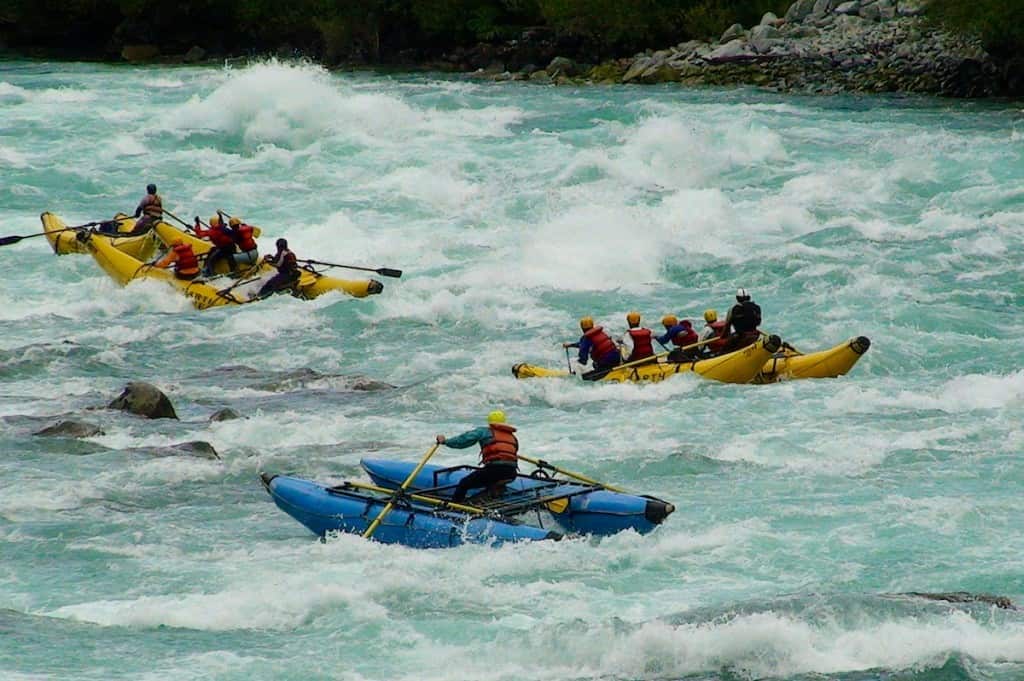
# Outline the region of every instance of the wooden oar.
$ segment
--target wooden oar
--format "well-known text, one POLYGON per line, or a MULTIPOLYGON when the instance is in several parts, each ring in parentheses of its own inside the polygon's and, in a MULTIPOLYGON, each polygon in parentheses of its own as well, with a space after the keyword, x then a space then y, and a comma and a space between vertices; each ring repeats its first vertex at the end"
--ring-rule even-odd
POLYGON ((572 366, 569 349, 568 345, 563 349, 565 349, 566 357, 569 373, 571 375, 575 375, 575 372, 572 366))
POLYGON ((108 221, 87 222, 81 225, 27 235, 22 236, 18 235, 12 235, 0 238, 0 247, 20 242, 21 240, 69 231, 75 231, 79 229, 90 227, 103 224, 108 221))
POLYGON ((595 370, 582 375, 588 380, 598 380, 611 372, 619 369, 628 368, 644 364, 651 363, 651 359, 658 359, 665 357, 673 352, 693 349, 707 344, 719 338, 716 336, 668 351, 650 356, 646 358, 604 369, 595 370))
POLYGON ((348 269, 372 272, 388 277, 399 278, 403 275, 402 270, 387 268, 372 268, 339 264, 309 259, 299 260, 301 262, 329 267, 343 268, 348 269))
POLYGON ((539 468, 546 468, 588 484, 598 486, 610 491, 622 493, 626 493, 623 489, 607 484, 600 482, 586 476, 566 470, 540 459, 535 459, 518 453, 516 457, 535 465, 539 468))
MULTIPOLYGON (((175 215, 166 209, 163 209, 163 213, 183 225, 187 230, 194 231, 192 225, 186 222, 175 215)), ((199 220, 200 224, 209 229, 209 226, 201 220, 199 220)))
POLYGON ((440 446, 440 442, 431 447, 419 463, 410 474, 399 488, 393 493, 391 498, 385 506, 362 535, 363 538, 370 538, 382 521, 394 506, 397 499, 401 496, 440 446))
MULTIPOLYGON (((406 495, 411 499, 447 509, 453 510, 474 515, 487 515, 488 511, 479 507, 462 504, 436 497, 415 493, 406 495)), ((394 490, 371 484, 347 481, 340 488, 353 488, 389 494, 393 494, 394 490)))

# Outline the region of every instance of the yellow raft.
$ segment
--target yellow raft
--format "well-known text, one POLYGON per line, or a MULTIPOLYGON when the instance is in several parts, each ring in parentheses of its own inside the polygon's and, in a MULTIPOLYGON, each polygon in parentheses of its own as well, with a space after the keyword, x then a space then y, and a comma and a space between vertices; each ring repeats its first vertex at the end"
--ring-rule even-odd
POLYGON ((839 344, 832 348, 814 353, 805 354, 787 345, 769 359, 755 378, 753 382, 763 384, 786 380, 813 378, 827 378, 836 377, 847 374, 870 347, 870 340, 863 335, 839 344))
MULTIPOLYGON (((140 260, 147 260, 153 257, 157 247, 158 241, 152 230, 140 235, 129 235, 136 223, 134 219, 119 212, 112 220, 117 222, 118 232, 125 236, 110 236, 111 243, 116 248, 140 260)), ((40 217, 46 238, 57 255, 74 254, 84 254, 89 252, 84 242, 77 237, 79 233, 86 232, 88 228, 79 228, 68 231, 67 225, 53 213, 43 212, 40 217)))
MULTIPOLYGON (((355 297, 364 297, 374 294, 379 294, 383 289, 383 283, 373 279, 350 280, 327 276, 311 269, 301 268, 299 280, 295 287, 295 295, 302 298, 312 299, 331 291, 340 291, 355 297)), ((177 239, 191 245, 195 254, 201 257, 212 249, 211 243, 165 223, 158 223, 154 230, 162 243, 168 247, 177 239)), ((262 263, 252 269, 246 278, 260 277, 273 274, 277 271, 269 264, 262 263)), ((227 263, 217 263, 216 272, 227 272, 227 263)))
MULTIPOLYGON (((762 336, 755 344, 713 358, 682 362, 670 362, 662 360, 652 363, 614 368, 608 371, 595 371, 579 374, 583 380, 614 382, 660 382, 676 374, 693 373, 708 379, 728 383, 749 383, 756 377, 773 355, 783 347, 779 336, 762 336)), ((547 377, 562 377, 571 375, 567 370, 555 370, 528 364, 518 364, 512 367, 512 373, 516 378, 547 377)))

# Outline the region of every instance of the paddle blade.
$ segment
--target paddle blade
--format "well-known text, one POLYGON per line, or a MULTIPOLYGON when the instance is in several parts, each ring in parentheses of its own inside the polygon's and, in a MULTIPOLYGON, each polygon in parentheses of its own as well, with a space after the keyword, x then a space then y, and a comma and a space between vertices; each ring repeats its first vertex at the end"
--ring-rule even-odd
POLYGON ((400 278, 403 274, 401 270, 386 268, 381 268, 374 271, 383 276, 396 278, 400 278))
POLYGON ((12 244, 21 241, 24 237, 16 235, 9 236, 0 238, 0 246, 4 246, 12 244))

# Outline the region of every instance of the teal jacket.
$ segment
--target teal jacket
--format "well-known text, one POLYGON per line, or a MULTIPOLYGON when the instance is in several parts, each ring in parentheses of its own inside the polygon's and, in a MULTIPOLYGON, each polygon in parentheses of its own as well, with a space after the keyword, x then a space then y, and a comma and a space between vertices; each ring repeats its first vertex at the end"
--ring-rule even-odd
POLYGON ((457 449, 461 449, 470 447, 475 444, 480 444, 481 448, 490 443, 493 439, 490 428, 486 426, 470 430, 454 437, 446 439, 444 444, 449 447, 457 449))

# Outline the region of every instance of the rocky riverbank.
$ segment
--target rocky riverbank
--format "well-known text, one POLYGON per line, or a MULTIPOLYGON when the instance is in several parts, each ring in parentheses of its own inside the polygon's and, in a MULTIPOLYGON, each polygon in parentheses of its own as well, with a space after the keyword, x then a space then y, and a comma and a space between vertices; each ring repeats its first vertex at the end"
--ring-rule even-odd
POLYGON ((912 92, 957 97, 979 97, 1024 94, 1024 57, 999 62, 986 52, 977 40, 944 31, 924 18, 925 4, 920 0, 797 0, 781 18, 767 12, 756 27, 730 26, 717 41, 690 41, 656 51, 650 50, 627 59, 607 61, 596 66, 584 66, 564 57, 554 58, 544 70, 528 66, 517 71, 497 71, 493 64, 480 72, 493 78, 562 83, 592 82, 611 83, 655 83, 676 82, 685 85, 718 85, 753 84, 777 91, 828 94, 844 92, 912 92))

